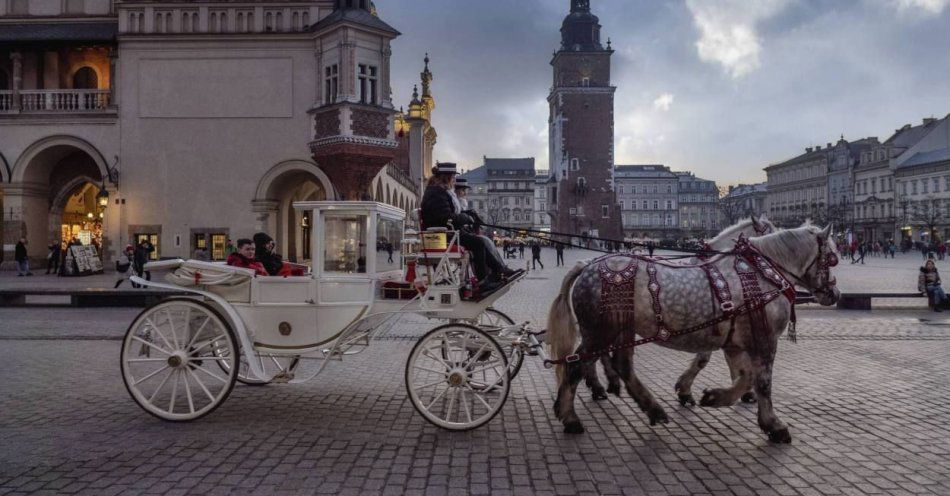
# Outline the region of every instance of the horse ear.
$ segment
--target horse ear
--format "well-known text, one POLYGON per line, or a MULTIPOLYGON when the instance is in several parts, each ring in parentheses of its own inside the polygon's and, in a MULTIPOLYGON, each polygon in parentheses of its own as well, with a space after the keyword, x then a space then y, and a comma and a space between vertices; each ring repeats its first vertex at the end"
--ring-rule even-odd
POLYGON ((760 224, 758 216, 756 214, 752 214, 754 215, 751 215, 751 220, 753 225, 757 230, 760 228, 760 224))
POLYGON ((831 233, 832 225, 830 224, 823 229, 819 232, 819 237, 823 240, 827 240, 829 237, 831 233))

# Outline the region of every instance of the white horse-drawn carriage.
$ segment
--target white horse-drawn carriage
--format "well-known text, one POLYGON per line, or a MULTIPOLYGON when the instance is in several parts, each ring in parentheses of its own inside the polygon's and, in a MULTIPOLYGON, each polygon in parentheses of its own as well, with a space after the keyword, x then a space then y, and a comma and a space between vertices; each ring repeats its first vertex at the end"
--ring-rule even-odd
POLYGON ((146 268, 152 271, 167 270, 166 284, 134 278, 135 282, 152 287, 184 291, 188 296, 169 298, 145 310, 130 324, 121 348, 122 377, 133 399, 146 411, 167 421, 190 421, 211 413, 227 398, 237 381, 249 385, 304 382, 323 372, 329 362, 365 350, 374 334, 384 332, 404 314, 412 313, 446 321, 424 334, 412 349, 405 368, 405 382, 411 403, 427 420, 448 430, 467 430, 485 424, 500 411, 525 355, 540 352, 536 335, 527 324, 519 324, 490 306, 508 291, 514 281, 483 297, 471 294, 467 256, 459 246, 457 232, 435 229, 418 233, 404 230, 404 211, 374 202, 299 202, 293 207, 310 212, 312 265, 305 276, 259 277, 251 270, 209 262, 174 260, 149 263, 146 268), (422 245, 419 251, 403 260, 401 247, 422 245), (306 360, 316 360, 314 367, 299 367, 306 360))

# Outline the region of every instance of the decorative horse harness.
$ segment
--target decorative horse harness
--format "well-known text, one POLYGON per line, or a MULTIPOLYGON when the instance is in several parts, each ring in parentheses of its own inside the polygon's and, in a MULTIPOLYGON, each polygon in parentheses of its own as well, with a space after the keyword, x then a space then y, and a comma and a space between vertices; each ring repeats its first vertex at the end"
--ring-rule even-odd
MULTIPOLYGON (((704 259, 700 264, 671 266, 675 268, 699 267, 705 272, 711 291, 719 304, 720 315, 704 322, 679 330, 671 330, 664 321, 660 298, 661 286, 657 277, 656 259, 640 255, 606 255, 594 260, 602 282, 600 312, 619 325, 631 325, 634 312, 635 281, 640 261, 645 261, 652 306, 658 329, 656 335, 647 338, 629 339, 596 351, 571 354, 562 359, 545 361, 546 367, 559 364, 590 361, 619 350, 659 341, 665 342, 671 338, 684 335, 708 328, 725 321, 732 321, 726 342, 730 341, 737 316, 749 314, 753 332, 753 351, 761 356, 771 356, 775 353, 763 307, 783 294, 791 304, 789 339, 795 341, 795 317, 794 306, 796 295, 795 287, 776 267, 775 263, 749 243, 744 235, 740 235, 731 254, 735 259, 734 266, 739 278, 743 297, 743 303, 735 307, 728 283, 714 263, 704 259), (629 263, 619 270, 611 269, 607 262, 612 257, 625 257, 630 259, 629 263), (763 292, 759 284, 758 274, 777 288, 763 292)), ((818 254, 801 275, 789 274, 799 282, 817 263, 820 286, 816 291, 830 291, 837 283, 830 273, 830 268, 838 264, 838 259, 833 252, 824 253, 822 240, 818 238, 818 254)))

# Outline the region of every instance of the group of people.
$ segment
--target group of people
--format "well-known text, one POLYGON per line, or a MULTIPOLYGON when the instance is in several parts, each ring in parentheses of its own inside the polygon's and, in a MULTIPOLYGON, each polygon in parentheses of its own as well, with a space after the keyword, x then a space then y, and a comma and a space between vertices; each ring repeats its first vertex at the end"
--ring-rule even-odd
POLYGON ((254 235, 252 239, 244 238, 238 239, 236 250, 228 255, 226 263, 229 265, 254 270, 256 275, 265 276, 297 276, 304 275, 302 268, 292 266, 284 262, 282 256, 276 252, 276 243, 267 233, 259 232, 254 235))
MULTIPOLYGON (((135 246, 128 244, 116 260, 116 282, 114 288, 118 288, 125 280, 129 280, 134 275, 147 280, 151 281, 151 272, 145 270, 145 266, 148 262, 155 249, 154 245, 146 239, 142 238, 135 246)), ((130 282, 135 289, 141 286, 131 281, 130 282)))
POLYGON ((864 241, 860 242, 854 239, 850 244, 846 242, 839 244, 838 249, 842 256, 850 258, 853 264, 857 263, 864 264, 864 260, 865 256, 881 256, 894 258, 897 250, 897 245, 891 240, 883 242, 877 241, 864 241))

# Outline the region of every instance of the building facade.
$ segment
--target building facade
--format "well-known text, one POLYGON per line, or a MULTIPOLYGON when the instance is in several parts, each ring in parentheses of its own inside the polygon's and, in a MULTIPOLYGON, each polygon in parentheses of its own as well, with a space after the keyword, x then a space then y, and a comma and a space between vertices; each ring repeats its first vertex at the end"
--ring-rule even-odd
POLYGON ((719 191, 714 181, 700 178, 689 172, 674 172, 678 179, 677 193, 679 209, 678 215, 679 219, 680 236, 685 238, 704 239, 716 236, 723 226, 722 217, 719 205, 719 191))
MULTIPOLYGON (((882 242, 895 239, 895 227, 898 223, 898 213, 894 192, 894 175, 890 167, 891 144, 887 140, 883 143, 876 143, 868 149, 862 152, 854 169, 854 202, 852 216, 852 231, 858 241, 882 242)), ((899 225, 908 225, 906 220, 899 225)))
POLYGON ((615 173, 615 183, 622 215, 624 234, 626 238, 645 239, 676 239, 680 236, 678 201, 679 176, 664 165, 617 165, 615 173))
POLYGON ((757 215, 767 215, 769 210, 767 202, 767 182, 751 184, 741 184, 734 186, 730 186, 726 195, 720 199, 720 210, 722 214, 722 222, 724 226, 732 225, 742 219, 757 215))
POLYGON ((599 19, 591 12, 589 0, 571 0, 571 13, 564 20, 561 28, 562 42, 551 62, 553 69, 553 84, 548 99, 550 109, 549 120, 550 175, 548 197, 553 231, 618 239, 621 233, 620 211, 613 188, 614 155, 613 150, 614 139, 613 116, 615 87, 611 83, 610 73, 612 49, 601 44, 599 19))
POLYGON ((550 171, 541 169, 542 170, 536 170, 534 184, 534 208, 533 229, 538 230, 547 231, 551 231, 552 220, 548 208, 548 201, 546 184, 550 175, 550 171))
POLYGON ((0 3, 0 192, 4 261, 11 261, 14 241, 25 236, 32 259, 44 260, 47 245, 77 237, 100 246, 105 258, 141 238, 151 239, 157 248, 154 257, 189 257, 198 246, 206 246, 215 258, 223 255, 224 242, 265 230, 273 235, 283 256, 301 261, 309 259, 310 220, 291 206, 297 200, 373 198, 410 209, 418 200, 418 175, 424 174, 424 160, 414 159, 407 170, 395 162, 400 145, 389 83, 390 41, 400 33, 381 20, 370 0, 136 2, 35 0, 0 3))
POLYGON ((806 148, 804 153, 789 160, 766 167, 768 204, 769 208, 768 217, 772 222, 782 227, 796 227, 809 218, 820 223, 823 219, 823 214, 827 205, 828 156, 827 150, 823 150, 820 146, 806 148))
POLYGON ((906 125, 885 143, 890 145, 890 167, 894 174, 895 202, 901 224, 897 226, 900 238, 911 241, 936 242, 950 240, 950 115, 941 119, 925 118, 920 126, 906 125))

